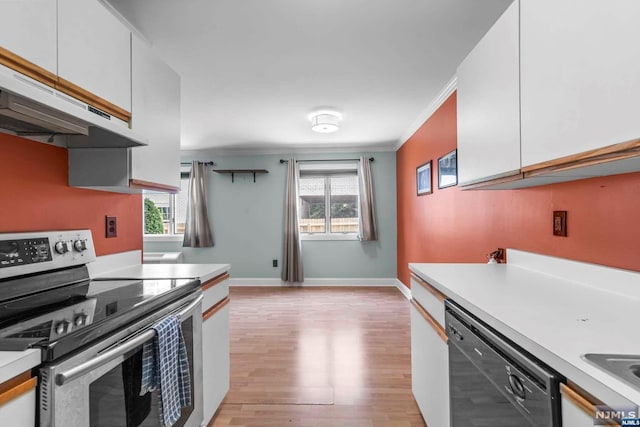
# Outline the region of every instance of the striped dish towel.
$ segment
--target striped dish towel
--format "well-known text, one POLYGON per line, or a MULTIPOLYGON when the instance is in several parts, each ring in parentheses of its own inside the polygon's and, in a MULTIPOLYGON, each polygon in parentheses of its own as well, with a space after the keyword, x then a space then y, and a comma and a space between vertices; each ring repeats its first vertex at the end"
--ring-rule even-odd
POLYGON ((142 376, 140 396, 150 391, 158 390, 158 401, 161 426, 170 427, 180 418, 182 407, 191 406, 191 382, 186 348, 178 317, 171 314, 152 327, 157 331, 154 339, 146 342, 143 347, 142 376))

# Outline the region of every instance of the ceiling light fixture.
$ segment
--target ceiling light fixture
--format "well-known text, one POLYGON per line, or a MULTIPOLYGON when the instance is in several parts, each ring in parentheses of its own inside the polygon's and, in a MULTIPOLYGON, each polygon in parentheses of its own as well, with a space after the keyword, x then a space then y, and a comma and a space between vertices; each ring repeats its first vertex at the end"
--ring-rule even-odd
POLYGON ((312 130, 316 132, 323 133, 330 133, 335 132, 339 130, 339 124, 341 117, 337 113, 329 112, 323 112, 321 113, 317 113, 311 116, 310 118, 312 125, 312 130))

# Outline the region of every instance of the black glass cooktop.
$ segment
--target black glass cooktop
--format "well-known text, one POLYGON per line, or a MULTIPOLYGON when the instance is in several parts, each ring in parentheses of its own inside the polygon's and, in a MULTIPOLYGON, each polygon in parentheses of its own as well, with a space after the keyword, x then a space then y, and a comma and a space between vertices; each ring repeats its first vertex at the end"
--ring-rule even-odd
POLYGON ((173 280, 130 280, 96 281, 86 280, 0 302, 0 350, 16 350, 28 348, 42 348, 44 361, 54 360, 107 334, 122 328, 135 321, 198 289, 200 281, 187 279, 173 280))

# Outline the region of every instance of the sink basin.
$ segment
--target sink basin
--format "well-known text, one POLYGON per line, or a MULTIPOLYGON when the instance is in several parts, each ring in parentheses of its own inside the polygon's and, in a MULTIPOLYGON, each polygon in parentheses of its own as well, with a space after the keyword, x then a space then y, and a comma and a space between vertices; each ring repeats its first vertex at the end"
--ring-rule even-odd
POLYGON ((640 355, 602 354, 589 353, 583 355, 583 358, 601 369, 622 380, 636 389, 640 390, 640 355))

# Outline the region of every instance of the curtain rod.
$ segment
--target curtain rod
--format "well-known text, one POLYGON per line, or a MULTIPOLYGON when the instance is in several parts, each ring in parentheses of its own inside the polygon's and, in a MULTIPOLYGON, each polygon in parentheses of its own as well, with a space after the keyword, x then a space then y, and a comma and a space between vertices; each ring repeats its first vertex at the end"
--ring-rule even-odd
MULTIPOLYGON (((199 161, 197 162, 202 163, 206 166, 216 166, 216 163, 212 161, 202 162, 204 161, 199 161)), ((179 164, 184 165, 190 165, 193 163, 191 162, 182 162, 179 164)))
MULTIPOLYGON (((298 162, 327 162, 346 161, 358 161, 361 159, 321 159, 319 160, 298 160, 298 162)), ((279 163, 283 164, 284 163, 288 163, 288 160, 282 159, 280 159, 279 163)), ((369 159, 370 161, 374 161, 374 157, 370 157, 369 159)))

